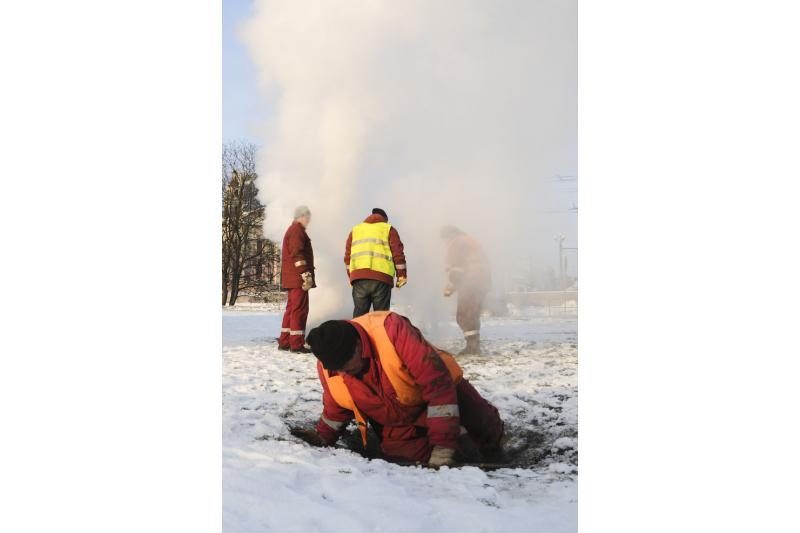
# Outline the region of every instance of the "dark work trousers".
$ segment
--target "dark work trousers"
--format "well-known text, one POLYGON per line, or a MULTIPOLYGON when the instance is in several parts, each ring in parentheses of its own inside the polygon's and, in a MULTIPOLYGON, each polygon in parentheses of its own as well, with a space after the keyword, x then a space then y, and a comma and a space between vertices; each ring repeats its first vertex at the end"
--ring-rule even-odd
POLYGON ((309 293, 299 288, 288 289, 287 304, 282 323, 281 332, 279 339, 279 346, 284 347, 288 347, 295 350, 303 348, 305 343, 304 335, 309 308, 309 293))
POLYGON ((385 283, 379 281, 366 279, 355 280, 352 284, 352 293, 354 305, 353 318, 361 316, 370 312, 370 305, 376 311, 389 310, 390 306, 391 293, 392 287, 385 283))

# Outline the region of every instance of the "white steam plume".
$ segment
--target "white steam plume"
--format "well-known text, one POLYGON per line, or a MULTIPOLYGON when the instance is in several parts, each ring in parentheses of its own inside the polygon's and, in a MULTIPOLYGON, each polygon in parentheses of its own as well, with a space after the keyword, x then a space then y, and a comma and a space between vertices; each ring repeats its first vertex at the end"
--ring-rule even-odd
POLYGON ((393 304, 411 304, 417 320, 440 314, 443 304, 443 247, 438 234, 442 224, 454 224, 482 240, 492 260, 496 287, 508 274, 529 268, 531 262, 553 262, 553 232, 566 230, 545 213, 552 205, 547 180, 558 174, 576 173, 577 79, 577 6, 574 0, 489 1, 285 0, 256 0, 254 13, 242 32, 257 69, 262 92, 274 111, 263 129, 264 148, 259 163, 259 195, 267 207, 266 234, 280 242, 296 205, 307 204, 312 210, 311 236, 317 260, 317 288, 311 294, 311 321, 350 315, 351 301, 342 258, 347 233, 375 207, 383 207, 405 242, 409 268, 409 285, 393 294, 393 304))

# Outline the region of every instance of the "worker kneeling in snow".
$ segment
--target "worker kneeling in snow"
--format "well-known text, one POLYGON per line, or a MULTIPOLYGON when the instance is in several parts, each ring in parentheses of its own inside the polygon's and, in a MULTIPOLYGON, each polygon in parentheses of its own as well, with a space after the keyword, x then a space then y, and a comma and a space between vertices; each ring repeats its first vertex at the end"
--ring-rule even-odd
POLYGON ((500 441, 503 435, 504 425, 496 408, 483 398, 463 376, 461 368, 451 355, 432 346, 406 317, 387 311, 376 311, 351 320, 330 320, 309 332, 307 341, 318 360, 318 373, 323 386, 323 413, 316 427, 316 435, 306 435, 308 441, 318 445, 333 445, 354 416, 366 448, 367 422, 372 425, 380 439, 381 450, 385 458, 392 460, 426 462, 431 466, 448 465, 460 460, 496 460, 501 453, 500 441))

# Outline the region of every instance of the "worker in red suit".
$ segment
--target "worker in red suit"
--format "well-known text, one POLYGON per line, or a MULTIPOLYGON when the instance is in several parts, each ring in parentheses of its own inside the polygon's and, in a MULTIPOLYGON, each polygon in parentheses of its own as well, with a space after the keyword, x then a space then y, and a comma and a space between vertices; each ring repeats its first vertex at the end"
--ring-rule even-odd
POLYGON ((306 231, 311 219, 311 214, 309 208, 305 206, 300 206, 295 209, 294 220, 287 230, 283 239, 281 269, 281 287, 288 292, 286 309, 283 318, 279 340, 279 349, 300 353, 311 353, 305 345, 305 330, 309 307, 309 289, 316 287, 314 277, 314 260, 311 242, 306 231))
POLYGON ((488 259, 479 243, 473 238, 454 226, 445 226, 440 233, 447 246, 445 265, 448 281, 443 293, 446 298, 457 292, 457 304, 456 321, 463 333, 467 345, 459 354, 480 354, 480 318, 484 301, 491 287, 491 273, 488 259))
POLYGON ((323 413, 314 429, 292 433, 319 447, 334 444, 350 421, 355 418, 366 446, 367 425, 372 426, 379 437, 382 456, 388 460, 422 462, 435 467, 452 464, 460 460, 468 447, 483 460, 495 460, 500 456, 504 425, 496 408, 481 396, 467 380, 452 356, 431 345, 407 318, 389 311, 377 311, 349 320, 330 320, 309 331, 308 342, 318 360, 317 368, 323 389, 323 413))

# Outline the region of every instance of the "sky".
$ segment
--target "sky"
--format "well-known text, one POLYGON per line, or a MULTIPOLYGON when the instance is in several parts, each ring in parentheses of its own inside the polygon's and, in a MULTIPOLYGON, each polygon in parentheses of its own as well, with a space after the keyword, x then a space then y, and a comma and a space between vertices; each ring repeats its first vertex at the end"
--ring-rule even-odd
POLYGON ((223 91, 222 128, 223 142, 240 139, 249 141, 259 145, 260 141, 254 128, 268 119, 267 109, 258 93, 256 72, 249 55, 237 33, 239 26, 251 14, 252 0, 223 0, 223 54, 222 77, 223 91))
MULTIPOLYGON (((389 208, 404 230, 404 239, 414 240, 407 220, 422 208, 418 201, 406 206, 394 186, 416 191, 425 177, 416 166, 436 176, 435 182, 441 189, 459 192, 438 198, 426 184, 428 211, 445 212, 448 222, 516 218, 530 225, 529 205, 537 201, 537 237, 524 230, 526 248, 534 239, 540 249, 532 263, 557 265, 557 232, 566 234, 565 247, 577 246, 576 181, 557 181, 556 175, 574 176, 577 44, 576 17, 571 4, 542 0, 526 6, 526 17, 509 11, 511 6, 464 2, 457 18, 447 14, 447 4, 411 2, 386 21, 381 9, 343 9, 338 3, 321 2, 315 14, 289 0, 223 0, 223 141, 246 140, 260 146, 259 172, 265 201, 277 215, 270 235, 278 240, 286 217, 297 203, 312 204, 335 235, 346 229, 337 228, 375 203, 389 208), (485 205, 491 195, 500 207, 479 217, 452 212, 476 203, 466 197, 473 194, 485 205), (356 118, 373 116, 363 108, 373 99, 383 114, 364 124, 370 135, 359 135, 356 118), (498 161, 511 164, 500 172, 509 176, 505 187, 494 178, 486 191, 485 168, 493 172, 498 161), (425 84, 399 83, 382 84, 380 80, 420 79, 420 70, 431 77, 425 84), (519 198, 529 200, 510 217, 500 213, 519 198), (322 192, 328 182, 341 198, 322 192), (325 9, 335 10, 334 25, 325 9), (262 7, 254 17, 254 3, 262 7), (467 120, 469 128, 457 126, 467 120)), ((574 251, 569 252, 567 271, 574 277, 577 265, 574 251)), ((313 230, 322 237, 322 226, 313 230)))

